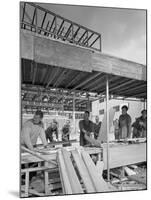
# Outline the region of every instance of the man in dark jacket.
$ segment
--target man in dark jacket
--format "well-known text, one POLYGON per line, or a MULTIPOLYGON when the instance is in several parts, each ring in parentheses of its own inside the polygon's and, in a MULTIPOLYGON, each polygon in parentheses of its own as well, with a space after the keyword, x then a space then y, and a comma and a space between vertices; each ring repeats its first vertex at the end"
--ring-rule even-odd
POLYGON ((136 138, 141 138, 146 137, 147 127, 147 112, 146 110, 142 110, 141 114, 143 114, 138 118, 137 118, 135 122, 134 122, 132 126, 133 128, 133 137, 136 138))
POLYGON ((53 120, 53 122, 51 124, 45 131, 47 141, 52 142, 54 141, 54 136, 55 134, 57 141, 58 139, 58 124, 56 120, 53 120))

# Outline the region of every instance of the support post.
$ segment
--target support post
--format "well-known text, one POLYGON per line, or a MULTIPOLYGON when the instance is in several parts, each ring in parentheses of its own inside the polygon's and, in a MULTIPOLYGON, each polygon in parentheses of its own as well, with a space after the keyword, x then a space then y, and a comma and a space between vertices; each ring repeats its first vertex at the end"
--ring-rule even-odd
POLYGON ((146 106, 147 102, 145 98, 144 101, 144 109, 147 109, 147 104, 146 106))
MULTIPOLYGON (((47 179, 49 179, 48 172, 47 170, 44 171, 45 181, 45 193, 46 195, 50 194, 48 184, 49 184, 49 180, 47 179)), ((48 167, 48 162, 45 162, 45 167, 48 167)))
POLYGON ((73 100, 73 133, 76 133, 76 125, 75 112, 75 93, 74 91, 73 100))
POLYGON ((108 74, 106 77, 106 120, 107 124, 106 122, 107 137, 107 180, 110 181, 110 175, 109 160, 109 85, 108 74))

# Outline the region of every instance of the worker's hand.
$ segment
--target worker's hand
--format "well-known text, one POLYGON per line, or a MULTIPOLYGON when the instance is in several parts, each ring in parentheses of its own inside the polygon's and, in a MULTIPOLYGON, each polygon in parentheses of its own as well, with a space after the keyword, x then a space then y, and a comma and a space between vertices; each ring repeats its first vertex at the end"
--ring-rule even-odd
POLYGON ((88 132, 84 129, 82 129, 82 132, 86 134, 88 132))
POLYGON ((94 138, 94 133, 92 131, 90 134, 90 137, 94 138))
POLYGON ((101 142, 97 140, 94 140, 93 143, 93 145, 100 147, 101 147, 101 142))

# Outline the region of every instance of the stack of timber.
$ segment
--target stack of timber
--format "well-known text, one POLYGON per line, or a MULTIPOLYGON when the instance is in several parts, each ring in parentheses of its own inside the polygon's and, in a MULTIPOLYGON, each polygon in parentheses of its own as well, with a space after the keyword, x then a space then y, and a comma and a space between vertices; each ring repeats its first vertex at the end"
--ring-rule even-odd
POLYGON ((108 183, 104 181, 103 177, 102 176, 102 172, 103 168, 101 169, 100 167, 100 173, 97 167, 92 160, 90 156, 86 151, 82 150, 80 155, 78 150, 75 150, 71 151, 71 155, 69 152, 62 148, 62 149, 58 151, 58 157, 57 155, 58 161, 59 169, 61 180, 64 195, 65 194, 74 194, 79 193, 77 194, 86 193, 92 193, 101 192, 114 191, 113 187, 109 187, 108 183))

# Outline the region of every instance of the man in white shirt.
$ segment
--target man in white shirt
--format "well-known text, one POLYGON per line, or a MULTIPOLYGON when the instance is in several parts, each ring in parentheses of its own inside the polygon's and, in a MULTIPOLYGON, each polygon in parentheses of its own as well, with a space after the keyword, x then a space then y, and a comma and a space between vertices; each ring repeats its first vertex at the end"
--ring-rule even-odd
POLYGON ((33 151, 34 151, 34 146, 36 145, 38 137, 40 137, 45 148, 48 145, 46 140, 45 133, 42 120, 43 118, 43 112, 39 110, 37 110, 34 115, 33 119, 31 119, 25 122, 22 128, 21 135, 21 145, 22 145, 33 151))

